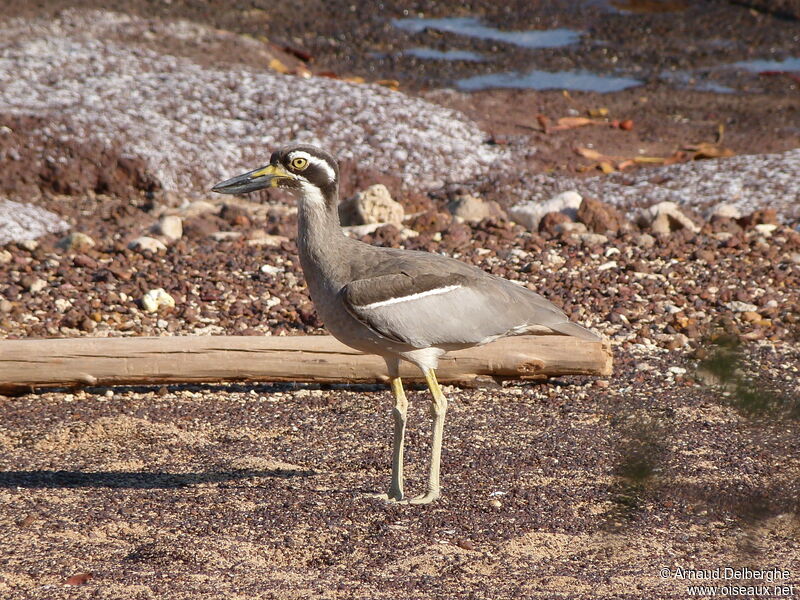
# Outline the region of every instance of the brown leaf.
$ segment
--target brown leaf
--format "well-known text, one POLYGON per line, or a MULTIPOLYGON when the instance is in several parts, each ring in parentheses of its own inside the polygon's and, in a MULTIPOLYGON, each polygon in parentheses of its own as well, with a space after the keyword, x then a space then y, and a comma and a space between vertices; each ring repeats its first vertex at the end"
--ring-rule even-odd
POLYGON ((663 157, 638 156, 633 158, 633 161, 638 164, 664 164, 666 159, 663 157))
POLYGON ((282 46, 282 50, 305 62, 309 62, 313 61, 313 57, 310 52, 303 49, 287 45, 282 46))
POLYGON ((606 159, 605 155, 595 150, 588 148, 579 146, 575 148, 575 152, 581 156, 590 160, 600 161, 606 159))
POLYGON ((92 573, 83 573, 79 574, 73 575, 66 580, 66 585, 75 586, 81 585, 85 584, 88 580, 92 578, 92 573))
POLYGON ((377 84, 382 86, 387 87, 393 90, 398 90, 400 86, 400 82, 395 79, 381 79, 376 82, 377 84))
POLYGON ((25 517, 25 518, 18 522, 19 527, 27 527, 34 523, 36 519, 35 515, 31 514, 30 514, 25 517))
POLYGON ((598 123, 595 120, 584 117, 562 117, 557 120, 557 124, 552 130, 560 130, 571 129, 598 123))
POLYGON ((547 133, 549 128, 549 118, 543 114, 539 114, 535 117, 541 128, 541 130, 547 133))
POLYGON ((636 164, 634 160, 630 159, 627 159, 617 164, 617 169, 621 171, 626 169, 636 164))
POLYGON ((683 149, 695 153, 693 157, 695 159, 704 159, 728 157, 734 156, 735 154, 732 150, 725 148, 713 143, 707 142, 700 142, 702 143, 685 146, 683 149))
POLYGON ((472 551, 476 550, 476 545, 472 541, 465 539, 458 539, 455 543, 457 546, 463 549, 472 551))
POLYGON ((589 116, 594 118, 605 117, 609 115, 609 111, 606 107, 602 107, 598 108, 589 109, 588 112, 589 116))
POLYGON ((608 174, 615 172, 616 170, 611 162, 607 161, 602 161, 599 163, 599 167, 603 173, 608 174))
POLYGON ((283 62, 276 58, 273 58, 269 63, 269 68, 279 73, 284 74, 288 74, 289 70, 283 62))

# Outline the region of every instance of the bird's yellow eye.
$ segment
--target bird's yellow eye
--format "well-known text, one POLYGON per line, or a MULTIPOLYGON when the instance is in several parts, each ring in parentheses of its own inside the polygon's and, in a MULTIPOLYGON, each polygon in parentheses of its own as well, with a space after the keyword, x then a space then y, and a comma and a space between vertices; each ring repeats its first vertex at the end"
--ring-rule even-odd
POLYGON ((308 164, 308 159, 301 157, 297 157, 291 160, 291 164, 292 168, 296 170, 301 171, 307 168, 308 164))

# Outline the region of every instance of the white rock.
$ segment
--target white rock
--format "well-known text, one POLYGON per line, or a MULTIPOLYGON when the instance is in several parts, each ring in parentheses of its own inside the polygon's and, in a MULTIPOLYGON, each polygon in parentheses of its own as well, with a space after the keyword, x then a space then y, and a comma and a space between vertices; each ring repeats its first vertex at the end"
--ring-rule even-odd
POLYGON ((273 275, 277 275, 279 273, 283 272, 284 268, 273 266, 274 265, 265 264, 260 267, 260 271, 265 274, 273 275))
POLYGON ((164 237, 173 242, 179 240, 182 236, 183 233, 182 220, 179 216, 172 215, 162 216, 157 224, 153 226, 153 232, 164 237))
MULTIPOLYGON (((574 234, 586 244, 604 244, 608 242, 608 237, 602 234, 594 233, 590 232, 581 233, 574 234)), ((616 265, 616 261, 611 261, 614 262, 616 265)))
POLYGON ((242 233, 238 231, 221 231, 217 232, 210 233, 210 237, 216 241, 225 241, 237 239, 242 237, 242 233))
MULTIPOLYGON (((272 235, 264 233, 265 234, 252 237, 246 241, 249 246, 258 246, 279 247, 282 243, 290 241, 288 237, 277 235, 272 235)), ((235 231, 230 233, 236 233, 235 231)))
POLYGON ((157 239, 147 236, 142 236, 135 239, 129 243, 128 248, 141 252, 146 251, 157 252, 160 250, 166 250, 164 243, 157 239))
POLYGON ((561 212, 575 219, 579 207, 583 199, 581 195, 575 190, 570 190, 559 194, 544 202, 527 201, 514 206, 508 211, 511 218, 531 231, 538 231, 539 223, 544 215, 550 212, 561 212))
POLYGON ((13 258, 13 255, 7 250, 0 250, 0 264, 7 264, 11 262, 13 258))
POLYGON ((28 288, 31 293, 37 293, 41 291, 47 287, 47 282, 40 278, 38 278, 31 282, 28 288))
POLYGON ((204 214, 216 212, 219 210, 219 206, 215 205, 210 202, 203 200, 196 200, 181 208, 181 213, 186 217, 192 217, 204 214))
POLYGON ((656 233, 663 233, 667 234, 673 231, 684 228, 688 229, 693 232, 698 232, 699 228, 696 224, 679 210, 678 206, 674 202, 664 201, 647 208, 641 210, 637 220, 641 227, 649 227, 656 233))
POLYGON ((715 206, 711 212, 711 216, 716 216, 728 218, 737 219, 741 218, 741 212, 738 207, 731 204, 723 203, 715 206))
POLYGON ((726 302, 726 307, 735 312, 756 312, 758 308, 757 306, 753 304, 740 301, 732 301, 727 303, 726 302))
POLYGON ((61 238, 57 244, 58 247, 67 250, 84 251, 95 246, 95 241, 87 234, 80 232, 73 232, 63 238, 61 238))
POLYGON ((567 260, 562 256, 553 250, 550 250, 545 253, 543 257, 543 261, 544 265, 552 269, 557 269, 564 265, 567 260))
POLYGON ((775 224, 758 224, 753 227, 758 233, 767 236, 769 236, 779 227, 775 224))
POLYGON ((644 233, 636 237, 635 243, 640 247, 645 248, 649 248, 653 247, 656 241, 654 237, 646 233, 644 233))
POLYGON ((619 265, 618 264, 616 260, 611 260, 597 267, 596 271, 603 271, 615 268, 619 265))
POLYGON ((376 184, 356 194, 354 202, 355 215, 360 224, 390 223, 400 225, 404 217, 404 209, 398 202, 394 201, 385 185, 381 184, 376 184))
POLYGON ((63 313, 67 311, 72 305, 72 303, 69 299, 59 298, 55 300, 55 305, 58 312, 63 313))
POLYGON ((687 371, 687 369, 682 367, 676 366, 672 366, 668 368, 669 372, 675 375, 684 375, 687 371))
POLYGON ((447 205, 447 209, 453 216, 469 222, 476 222, 493 215, 492 206, 480 198, 470 195, 461 195, 447 205))
POLYGON ((147 292, 141 300, 141 305, 146 312, 152 313, 157 312, 162 306, 175 307, 175 300, 162 288, 157 288, 147 292))
POLYGON ((39 244, 35 239, 27 239, 16 242, 20 247, 30 252, 34 251, 38 248, 39 244))

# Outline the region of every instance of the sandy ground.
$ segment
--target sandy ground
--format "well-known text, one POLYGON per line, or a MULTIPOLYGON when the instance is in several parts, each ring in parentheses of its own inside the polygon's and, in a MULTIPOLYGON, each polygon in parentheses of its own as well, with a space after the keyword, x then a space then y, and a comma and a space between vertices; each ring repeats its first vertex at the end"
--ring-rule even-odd
MULTIPOLYGON (((683 598, 692 582, 674 578, 678 568, 788 568, 793 584, 800 565, 796 511, 798 431, 796 420, 748 418, 705 388, 665 375, 665 361, 644 360, 655 368, 633 376, 624 362, 606 389, 585 381, 561 380, 542 385, 511 384, 492 391, 447 390, 451 399, 444 458, 444 500, 426 508, 390 505, 367 496, 385 486, 389 456, 388 393, 370 388, 208 387, 161 390, 129 389, 37 394, 3 401, 1 519, 5 536, 0 588, 14 598, 69 598, 86 593, 64 585, 70 576, 92 573, 84 588, 99 598, 394 598, 517 598, 683 598), (641 480, 632 475, 645 461, 653 471, 641 480)), ((424 477, 427 436, 426 394, 413 391, 409 445, 409 490, 419 489, 424 477)), ((797 353, 774 359, 797 363, 797 353)), ((797 378, 795 366, 786 370, 787 377, 797 378)), ((771 360, 755 356, 761 367, 771 360)))

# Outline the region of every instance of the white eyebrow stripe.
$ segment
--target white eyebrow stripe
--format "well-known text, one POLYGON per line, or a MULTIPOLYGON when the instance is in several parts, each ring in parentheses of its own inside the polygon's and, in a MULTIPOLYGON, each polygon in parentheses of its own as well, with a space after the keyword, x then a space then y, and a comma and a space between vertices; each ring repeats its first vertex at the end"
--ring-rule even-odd
POLYGON ((309 164, 312 164, 322 169, 326 174, 330 183, 334 182, 336 178, 335 172, 327 162, 306 152, 298 150, 290 153, 288 158, 290 162, 296 158, 303 158, 307 160, 309 164))
POLYGON ((417 300, 425 297, 444 294, 453 291, 462 287, 460 284, 455 284, 439 288, 437 288, 405 296, 397 297, 364 305, 357 308, 366 309, 374 309, 389 305, 417 300))

